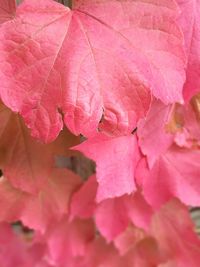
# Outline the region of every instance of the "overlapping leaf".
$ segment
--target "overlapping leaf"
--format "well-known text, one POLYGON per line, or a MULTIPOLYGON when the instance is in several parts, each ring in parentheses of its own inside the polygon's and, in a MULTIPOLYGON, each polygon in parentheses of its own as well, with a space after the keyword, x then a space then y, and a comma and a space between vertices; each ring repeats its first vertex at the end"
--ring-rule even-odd
POLYGON ((55 156, 61 155, 66 156, 72 153, 67 149, 72 145, 78 143, 78 139, 72 135, 65 129, 60 135, 55 142, 47 145, 44 145, 38 142, 31 137, 21 118, 12 112, 2 104, 0 106, 0 165, 6 177, 11 181, 14 186, 27 192, 34 193, 38 192, 49 177, 51 173, 52 167, 54 167, 55 156))
POLYGON ((189 215, 187 207, 182 204, 178 201, 174 199, 161 208, 160 211, 155 214, 151 226, 151 232, 159 244, 159 248, 162 252, 163 256, 174 262, 174 266, 184 267, 187 266, 196 267, 199 265, 200 257, 200 242, 198 237, 194 231, 194 225, 189 215))
POLYGON ((136 190, 136 187, 134 179, 134 171, 140 156, 136 136, 134 135, 111 138, 101 133, 98 133, 93 137, 73 148, 83 153, 88 157, 92 159, 96 162, 97 182, 98 180, 99 186, 97 192, 97 201, 99 202, 104 199, 116 197, 121 196, 125 194, 129 194, 136 190))
POLYGON ((71 222, 67 222, 67 217, 66 217, 58 223, 52 226, 46 234, 45 238, 49 247, 49 253, 52 259, 56 266, 72 266, 70 267, 77 266, 83 266, 84 258, 86 253, 87 245, 94 239, 95 235, 95 230, 94 225, 92 220, 81 220, 77 219, 71 222), (76 258, 79 263, 76 266, 76 258))
POLYGON ((173 142, 174 136, 168 132, 166 126, 169 121, 172 108, 171 104, 167 106, 160 101, 154 99, 151 106, 146 118, 141 120, 138 125, 138 129, 137 132, 139 140, 139 144, 143 154, 147 156, 149 166, 151 167, 159 156, 168 149, 173 142))
POLYGON ((200 43, 200 16, 199 18, 200 10, 200 2, 197 0, 188 0, 184 1, 180 0, 176 0, 181 10, 179 18, 179 24, 184 34, 185 44, 185 49, 187 56, 186 82, 184 88, 184 96, 187 101, 196 93, 200 91, 200 55, 199 51, 200 43))
POLYGON ((162 3, 156 0, 134 2, 130 0, 122 1, 74 1, 74 7, 73 11, 50 0, 26 0, 19 6, 15 19, 3 25, 0 31, 0 76, 1 82, 0 95, 4 103, 13 110, 19 112, 24 118, 27 125, 32 131, 32 135, 46 142, 54 140, 58 135, 63 126, 62 116, 69 129, 76 134, 81 133, 88 136, 95 131, 103 114, 103 120, 100 126, 103 130, 112 134, 128 134, 134 129, 139 118, 143 117, 148 110, 151 99, 151 92, 166 103, 182 100, 182 86, 184 82, 184 56, 182 46, 182 36, 175 22, 177 14, 177 8, 173 0, 162 3))
POLYGON ((200 151, 198 148, 188 149, 184 148, 180 148, 174 145, 164 154, 157 160, 150 171, 146 165, 146 171, 143 164, 141 171, 143 172, 137 174, 142 181, 141 182, 144 191, 144 195, 147 200, 151 204, 155 207, 159 207, 168 200, 173 197, 177 197, 187 205, 196 206, 200 205, 200 181, 199 177, 200 161, 200 151))
POLYGON ((13 187, 5 177, 0 180, 0 221, 4 221, 13 222, 21 220, 25 225, 32 229, 37 230, 41 232, 45 232, 48 226, 52 223, 61 219, 63 215, 68 214, 69 205, 69 201, 72 194, 74 190, 76 190, 79 185, 80 187, 80 178, 68 170, 60 169, 52 170, 51 175, 41 189, 36 195, 32 195, 28 193, 23 192, 13 187))

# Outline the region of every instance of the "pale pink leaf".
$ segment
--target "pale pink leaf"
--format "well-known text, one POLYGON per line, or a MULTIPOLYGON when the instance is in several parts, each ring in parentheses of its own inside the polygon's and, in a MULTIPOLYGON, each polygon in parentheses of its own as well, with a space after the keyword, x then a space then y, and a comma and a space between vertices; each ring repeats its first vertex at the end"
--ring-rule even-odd
MULTIPOLYGON (((22 267, 48 267, 45 265, 42 264, 45 253, 46 247, 44 244, 39 243, 34 243, 34 241, 26 239, 25 233, 16 231, 15 226, 10 225, 6 223, 1 223, 0 226, 0 266, 7 267, 19 266, 22 267)), ((49 265, 48 266, 49 267, 54 267, 49 265)))
POLYGON ((0 167, 3 171, 4 175, 8 178, 15 187, 30 193, 38 193, 48 179, 55 164, 55 156, 67 156, 72 155, 72 151, 69 150, 69 147, 79 143, 79 139, 71 134, 65 129, 60 134, 56 141, 50 144, 46 145, 38 142, 31 137, 29 132, 20 116, 10 111, 10 110, 0 103, 0 167))
POLYGON ((136 244, 140 241, 145 238, 145 232, 142 230, 133 226, 129 226, 128 228, 118 236, 115 238, 114 243, 116 247, 119 251, 120 255, 125 255, 131 248, 132 247, 136 246, 136 244))
POLYGON ((48 180, 42 189, 36 195, 32 195, 21 191, 13 187, 5 177, 0 180, 0 221, 6 221, 13 222, 21 220, 24 224, 30 228, 37 230, 41 232, 45 232, 46 228, 52 223, 60 219, 63 215, 68 214, 69 210, 69 203, 71 196, 73 192, 80 184, 80 178, 74 174, 70 171, 61 169, 53 170, 52 168, 51 178, 50 176, 48 180))
POLYGON ((176 263, 176 264, 168 266, 186 267, 185 266, 195 267, 199 267, 200 257, 200 241, 198 237, 194 231, 194 224, 191 219, 188 210, 188 208, 176 200, 172 200, 160 209, 155 215, 152 221, 151 229, 151 233, 156 239, 159 245, 161 252, 166 258, 170 259, 176 263))
POLYGON ((56 266, 70 266, 69 262, 70 263, 74 258, 84 256, 88 245, 94 238, 95 231, 93 221, 91 220, 81 220, 77 219, 71 222, 69 222, 67 217, 66 217, 58 223, 54 225, 49 229, 44 238, 46 239, 49 248, 49 252, 50 256, 55 263, 56 266))

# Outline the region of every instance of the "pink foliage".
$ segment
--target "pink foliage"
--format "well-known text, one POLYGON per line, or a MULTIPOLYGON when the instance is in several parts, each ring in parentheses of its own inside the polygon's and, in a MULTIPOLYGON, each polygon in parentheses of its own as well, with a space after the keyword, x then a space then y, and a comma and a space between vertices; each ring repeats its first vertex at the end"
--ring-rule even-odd
POLYGON ((71 9, 53 0, 25 0, 17 7, 14 0, 0 0, 0 168, 2 172, 0 179, 0 266, 7 267, 199 267, 200 257, 200 241, 195 231, 195 226, 189 214, 189 208, 200 206, 200 20, 200 0, 73 0, 71 9), (56 163, 61 157, 65 165, 60 169, 56 163), (84 165, 75 165, 82 160, 84 165), (96 163, 95 171, 91 167, 96 163))

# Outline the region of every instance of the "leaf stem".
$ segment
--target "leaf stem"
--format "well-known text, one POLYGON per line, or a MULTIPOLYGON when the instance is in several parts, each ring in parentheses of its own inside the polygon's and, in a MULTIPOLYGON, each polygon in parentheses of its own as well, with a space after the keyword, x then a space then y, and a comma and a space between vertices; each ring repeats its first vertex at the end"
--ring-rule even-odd
POLYGON ((72 8, 72 0, 57 0, 58 2, 64 5, 70 7, 68 8, 72 8))

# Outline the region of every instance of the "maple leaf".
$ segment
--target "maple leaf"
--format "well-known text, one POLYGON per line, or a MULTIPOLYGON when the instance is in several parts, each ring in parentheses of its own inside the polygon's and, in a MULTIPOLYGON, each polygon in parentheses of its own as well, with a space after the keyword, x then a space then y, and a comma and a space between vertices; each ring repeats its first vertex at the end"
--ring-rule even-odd
POLYGON ((14 188, 9 181, 5 178, 1 178, 0 183, 0 221, 5 221, 9 222, 22 221, 24 225, 32 229, 44 232, 50 224, 56 221, 61 219, 63 215, 68 213, 69 205, 70 198, 73 192, 80 186, 81 182, 79 177, 68 170, 64 169, 52 169, 51 175, 39 192, 35 195, 30 194, 14 188))
POLYGON ((166 103, 177 101, 182 101, 182 87, 185 79, 184 68, 184 55, 182 45, 182 35, 175 22, 178 10, 173 0, 162 3, 156 0, 146 1, 119 0, 75 1, 73 11, 50 0, 25 0, 17 9, 16 18, 2 26, 0 30, 0 73, 1 85, 0 96, 4 103, 14 111, 19 112, 24 118, 27 125, 32 131, 32 135, 46 142, 50 142, 56 138, 63 126, 62 117, 66 125, 75 135, 81 134, 88 136, 95 132, 101 119, 100 129, 114 135, 122 135, 130 133, 136 126, 138 119, 145 116, 151 101, 151 92, 166 103))
POLYGON ((31 193, 37 193, 46 181, 51 172, 52 168, 55 164, 55 156, 61 155, 65 156, 73 154, 68 149, 69 147, 78 143, 78 138, 72 135, 65 129, 53 143, 45 145, 38 142, 31 137, 20 116, 12 112, 2 104, 0 104, 0 166, 6 178, 8 178, 16 188, 20 188, 24 191, 31 193))
POLYGON ((185 45, 185 49, 187 57, 186 80, 184 87, 183 93, 186 100, 190 100, 192 96, 196 93, 200 91, 200 56, 199 52, 200 40, 200 28, 199 24, 200 10, 200 2, 197 0, 188 0, 184 1, 180 0, 176 0, 181 10, 179 18, 179 24, 184 34, 185 45))
POLYGON ((112 241, 117 236, 123 231, 124 231, 130 222, 131 222, 136 226, 145 230, 148 230, 153 212, 152 209, 145 200, 141 193, 137 192, 129 196, 125 195, 121 197, 109 199, 96 203, 95 199, 98 186, 96 181, 95 176, 92 176, 82 185, 80 189, 75 192, 71 200, 70 211, 70 218, 87 218, 94 217, 98 229, 101 234, 105 237, 108 242, 112 241))
POLYGON ((15 0, 0 0, 0 24, 1 24, 9 20, 14 18, 15 13, 16 9, 16 5, 15 0))
POLYGON ((199 178, 200 160, 200 150, 196 148, 191 149, 181 148, 175 145, 173 145, 166 153, 162 154, 159 158, 155 163, 151 170, 144 166, 142 161, 138 165, 139 171, 137 174, 137 181, 139 181, 143 189, 143 193, 145 198, 153 207, 157 208, 167 201, 172 197, 176 197, 184 203, 188 205, 195 206, 200 205, 200 182, 199 178), (142 168, 139 167, 140 164, 142 164, 142 168))
POLYGON ((118 137, 109 137, 101 133, 97 133, 96 135, 84 142, 77 146, 72 148, 83 153, 88 157, 92 159, 96 162, 96 175, 99 186, 97 192, 97 203, 104 199, 116 197, 125 194, 129 194, 136 190, 136 186, 134 180, 134 171, 140 156, 137 143, 137 139, 135 135, 126 136, 118 137))

